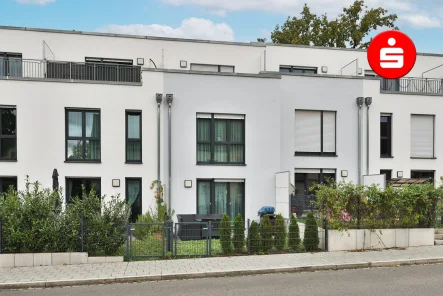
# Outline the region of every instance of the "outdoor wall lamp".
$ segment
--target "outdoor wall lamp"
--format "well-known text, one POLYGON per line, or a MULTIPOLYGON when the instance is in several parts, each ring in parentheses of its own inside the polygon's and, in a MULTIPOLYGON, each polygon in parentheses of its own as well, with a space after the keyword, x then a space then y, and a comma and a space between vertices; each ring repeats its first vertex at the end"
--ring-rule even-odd
POLYGON ((348 177, 348 171, 346 170, 342 170, 341 173, 341 177, 348 177))
POLYGON ((398 171, 397 174, 398 179, 399 178, 403 178, 403 171, 398 171))

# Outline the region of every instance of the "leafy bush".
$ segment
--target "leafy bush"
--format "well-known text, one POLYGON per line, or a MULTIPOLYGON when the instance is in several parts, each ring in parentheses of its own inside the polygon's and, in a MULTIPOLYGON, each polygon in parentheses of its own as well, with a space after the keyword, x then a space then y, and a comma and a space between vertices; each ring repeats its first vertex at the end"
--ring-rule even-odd
POLYGON ((222 219, 219 225, 220 243, 221 241, 222 253, 225 254, 230 254, 232 249, 231 243, 232 237, 232 231, 230 217, 225 214, 222 219))
POLYGON ((306 222, 305 227, 303 244, 305 248, 306 251, 313 251, 318 249, 319 241, 318 229, 317 224, 312 212, 311 212, 309 213, 308 213, 306 222))
POLYGON ((244 250, 245 240, 245 232, 244 221, 241 215, 242 214, 238 214, 235 219, 234 222, 234 231, 233 229, 234 234, 233 243, 235 252, 239 253, 243 251, 244 250))
POLYGON ((262 219, 261 232, 262 248, 263 252, 268 252, 272 250, 273 246, 273 239, 272 235, 273 233, 273 229, 272 224, 268 216, 264 216, 262 219))
POLYGON ((299 252, 301 248, 301 243, 299 227, 296 217, 292 214, 291 216, 289 228, 288 241, 289 249, 295 252, 299 252))
POLYGON ((260 234, 259 225, 256 221, 252 221, 249 231, 250 231, 249 237, 250 243, 250 252, 252 253, 256 253, 260 252, 260 234))
POLYGON ((286 237, 286 231, 285 222, 283 217, 281 214, 277 214, 274 227, 275 231, 274 235, 275 237, 275 246, 278 251, 283 251, 284 247, 285 247, 286 237))

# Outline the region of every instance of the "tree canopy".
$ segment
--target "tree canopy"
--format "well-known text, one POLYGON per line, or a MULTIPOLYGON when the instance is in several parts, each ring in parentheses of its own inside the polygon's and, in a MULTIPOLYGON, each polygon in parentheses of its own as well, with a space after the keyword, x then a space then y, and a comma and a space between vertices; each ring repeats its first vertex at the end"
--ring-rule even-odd
POLYGON ((284 44, 315 45, 315 46, 338 47, 367 48, 370 42, 365 42, 366 38, 373 30, 383 27, 399 30, 395 25, 397 18, 397 14, 388 14, 388 11, 382 7, 369 9, 365 4, 363 0, 356 0, 349 8, 343 8, 343 12, 334 19, 328 19, 327 14, 319 15, 313 14, 307 4, 305 4, 301 13, 301 17, 288 17, 282 26, 277 25, 271 35, 272 42, 284 44))

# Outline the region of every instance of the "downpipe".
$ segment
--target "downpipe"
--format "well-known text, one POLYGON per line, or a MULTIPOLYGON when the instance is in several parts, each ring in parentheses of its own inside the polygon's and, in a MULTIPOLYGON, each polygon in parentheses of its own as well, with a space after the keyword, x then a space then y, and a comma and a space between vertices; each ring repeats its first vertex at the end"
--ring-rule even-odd
POLYGON ((356 100, 356 101, 358 108, 358 184, 361 185, 362 183, 362 132, 362 107, 364 103, 364 98, 359 96, 356 100))
POLYGON ((370 139, 369 131, 370 127, 369 110, 372 103, 372 97, 366 97, 365 100, 365 104, 367 107, 367 119, 366 121, 367 127, 366 153, 366 163, 367 161, 366 168, 366 175, 369 175, 370 159, 369 147, 370 147, 369 143, 370 139))
POLYGON ((171 140, 172 136, 171 135, 172 131, 171 120, 172 122, 172 117, 171 110, 173 99, 173 94, 167 94, 166 96, 168 107, 168 163, 169 177, 168 184, 169 188, 168 193, 168 206, 172 209, 171 203, 172 179, 171 174, 172 176, 172 171, 171 158, 172 160, 171 149, 172 145, 171 140))
POLYGON ((157 191, 159 195, 160 193, 160 186, 161 186, 160 182, 160 178, 161 158, 161 130, 161 114, 160 109, 162 101, 163 95, 164 94, 157 93, 156 95, 157 109, 157 153, 158 161, 157 170, 157 191))

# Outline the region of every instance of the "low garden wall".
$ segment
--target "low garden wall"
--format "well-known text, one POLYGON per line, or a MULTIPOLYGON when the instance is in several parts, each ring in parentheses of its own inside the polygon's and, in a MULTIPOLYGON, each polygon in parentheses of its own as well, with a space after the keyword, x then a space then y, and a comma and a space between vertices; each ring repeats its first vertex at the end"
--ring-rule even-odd
POLYGON ((377 229, 373 230, 365 229, 350 229, 345 231, 333 230, 328 230, 328 251, 344 251, 361 250, 378 249, 399 248, 423 246, 430 246, 434 245, 434 228, 412 228, 410 229, 377 229))
POLYGON ((98 263, 110 263, 123 262, 123 257, 121 256, 88 257, 88 254, 84 252, 67 252, 65 253, 28 253, 6 254, 0 254, 0 268, 27 267, 40 266, 63 265, 93 264, 98 263))

